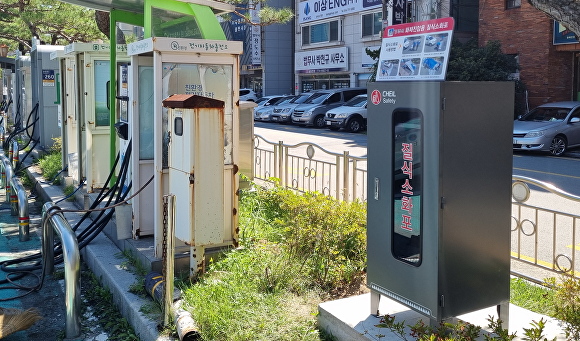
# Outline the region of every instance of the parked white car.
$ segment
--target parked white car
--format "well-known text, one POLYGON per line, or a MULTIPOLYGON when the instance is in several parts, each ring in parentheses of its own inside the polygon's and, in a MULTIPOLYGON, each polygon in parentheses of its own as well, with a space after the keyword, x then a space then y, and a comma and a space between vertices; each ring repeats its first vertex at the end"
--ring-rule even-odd
POLYGON ((256 94, 253 89, 246 88, 242 88, 239 92, 239 100, 242 101, 249 101, 256 102, 257 100, 258 99, 256 94))
POLYGON ((364 94, 356 96, 343 105, 327 111, 325 118, 326 125, 331 130, 338 130, 341 128, 351 132, 359 132, 366 129, 367 115, 367 94, 364 94))

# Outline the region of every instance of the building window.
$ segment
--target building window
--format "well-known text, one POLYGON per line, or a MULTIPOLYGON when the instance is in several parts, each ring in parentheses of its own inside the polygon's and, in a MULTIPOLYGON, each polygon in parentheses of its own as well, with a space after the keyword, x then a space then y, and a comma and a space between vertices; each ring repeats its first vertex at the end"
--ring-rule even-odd
POLYGON ((510 9, 517 8, 521 7, 521 0, 506 0, 506 9, 510 9))
POLYGON ((340 29, 339 20, 336 20, 328 22, 304 26, 302 28, 302 45, 306 45, 320 43, 337 42, 340 38, 340 29))
POLYGON ((380 35, 382 28, 382 12, 373 13, 367 14, 362 15, 362 37, 368 37, 378 35, 380 35))

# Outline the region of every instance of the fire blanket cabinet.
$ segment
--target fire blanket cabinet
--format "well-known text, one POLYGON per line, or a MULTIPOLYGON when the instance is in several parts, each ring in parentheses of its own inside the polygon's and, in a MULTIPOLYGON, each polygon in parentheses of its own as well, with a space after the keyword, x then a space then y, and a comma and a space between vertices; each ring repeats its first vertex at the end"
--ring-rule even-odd
POLYGON ((432 324, 480 309, 497 306, 500 319, 507 325, 509 293, 512 153, 512 132, 514 100, 513 82, 375 82, 368 85, 368 285, 371 290, 371 314, 378 314, 380 295, 399 302, 428 317, 432 324))

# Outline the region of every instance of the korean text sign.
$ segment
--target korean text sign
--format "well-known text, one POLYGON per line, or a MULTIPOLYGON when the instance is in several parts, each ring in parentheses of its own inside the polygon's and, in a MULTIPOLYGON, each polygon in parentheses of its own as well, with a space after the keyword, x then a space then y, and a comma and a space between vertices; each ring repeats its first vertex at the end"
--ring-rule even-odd
POLYGON ((424 80, 445 80, 445 76, 448 62, 454 24, 452 17, 389 26, 384 29, 377 71, 376 81, 424 80))

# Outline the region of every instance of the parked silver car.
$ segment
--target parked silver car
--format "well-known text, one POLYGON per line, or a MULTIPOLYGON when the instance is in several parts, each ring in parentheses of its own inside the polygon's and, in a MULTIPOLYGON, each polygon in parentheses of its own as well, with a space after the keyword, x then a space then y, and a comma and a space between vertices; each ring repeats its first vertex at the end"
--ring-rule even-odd
POLYGON ((254 120, 258 121, 271 122, 271 116, 275 107, 289 102, 291 100, 297 96, 294 95, 280 95, 276 96, 265 96, 260 99, 256 102, 258 106, 254 108, 254 120))
POLYGON ((568 101, 543 104, 514 121, 513 136, 513 150, 528 150, 545 151, 555 156, 559 156, 565 153, 567 149, 571 147, 580 146, 580 102, 576 101, 568 101))
POLYGON ((366 129, 367 115, 367 94, 363 94, 354 97, 343 105, 327 111, 325 119, 328 128, 335 131, 344 128, 348 131, 356 133, 366 129))
POLYGON ((313 96, 316 92, 311 92, 307 93, 303 93, 298 95, 287 103, 275 106, 271 115, 271 121, 281 123, 292 123, 291 117, 294 110, 297 106, 306 101, 309 97, 313 96))
POLYGON ((313 126, 317 128, 322 128, 326 126, 325 115, 327 111, 342 105, 354 97, 361 94, 365 94, 367 90, 366 88, 359 87, 357 88, 341 88, 324 90, 320 90, 316 92, 302 104, 296 107, 291 115, 292 123, 299 125, 313 126))

